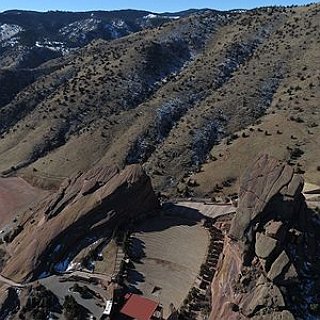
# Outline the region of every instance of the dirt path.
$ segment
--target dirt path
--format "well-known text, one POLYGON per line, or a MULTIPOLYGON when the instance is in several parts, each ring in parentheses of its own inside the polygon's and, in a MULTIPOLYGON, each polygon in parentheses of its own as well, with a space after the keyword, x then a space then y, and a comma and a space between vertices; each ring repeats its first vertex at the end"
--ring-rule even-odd
POLYGON ((223 205, 217 204, 213 204, 204 202, 184 201, 179 201, 181 202, 177 202, 177 206, 179 206, 197 210, 203 215, 207 217, 214 218, 218 218, 218 217, 232 213, 236 211, 236 207, 232 205, 227 204, 223 205))
MULTIPOLYGON (((74 276, 86 278, 94 278, 99 279, 105 281, 111 281, 111 277, 103 274, 87 272, 83 271, 76 271, 72 272, 65 272, 58 275, 62 276, 66 276, 70 277, 74 276)), ((30 282, 22 283, 18 283, 1 275, 0 276, 0 282, 4 283, 10 286, 19 288, 23 288, 33 284, 39 280, 35 280, 30 282)))
POLYGON ((1 275, 0 276, 0 282, 2 282, 8 285, 13 287, 22 288, 28 286, 28 284, 22 284, 15 282, 12 280, 5 277, 1 275))

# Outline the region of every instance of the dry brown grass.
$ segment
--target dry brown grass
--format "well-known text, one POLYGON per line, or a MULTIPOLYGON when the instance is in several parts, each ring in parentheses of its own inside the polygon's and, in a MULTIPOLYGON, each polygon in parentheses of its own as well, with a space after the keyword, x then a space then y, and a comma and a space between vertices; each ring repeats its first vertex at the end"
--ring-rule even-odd
MULTIPOLYGON (((313 142, 319 130, 311 125, 320 121, 317 106, 319 95, 318 49, 319 45, 319 4, 307 7, 271 11, 259 10, 237 15, 213 28, 214 15, 206 14, 194 16, 169 23, 158 29, 144 31, 109 43, 99 40, 63 59, 49 62, 36 69, 46 74, 24 90, 8 105, 2 108, 4 114, 15 115, 14 119, 4 118, 7 127, 0 140, 0 172, 15 166, 22 166, 19 172, 32 182, 47 188, 57 187, 63 178, 79 170, 86 170, 97 163, 124 165, 134 145, 140 137, 151 147, 141 156, 157 190, 169 190, 170 194, 176 194, 176 185, 198 167, 194 162, 195 135, 201 133, 208 123, 222 118, 223 135, 227 136, 240 130, 249 129, 263 114, 266 108, 270 114, 262 118, 261 130, 280 131, 285 133, 262 136, 251 132, 249 138, 237 140, 227 148, 231 154, 227 164, 223 163, 222 170, 208 169, 207 173, 214 175, 210 182, 200 176, 196 178, 203 184, 195 191, 202 194, 211 193, 213 186, 231 176, 238 177, 241 170, 236 163, 246 164, 257 153, 264 150, 269 151, 268 144, 276 145, 270 152, 280 158, 286 157, 285 147, 301 140, 306 143, 305 158, 306 178, 312 182, 317 180, 319 175, 314 169, 318 164, 317 144, 313 142), (159 67, 159 59, 150 60, 150 52, 156 47, 156 57, 159 56, 158 43, 175 43, 177 38, 186 43, 191 52, 191 57, 187 58, 183 67, 172 74, 166 68, 180 59, 178 50, 170 48, 168 60, 159 69, 167 71, 163 83, 150 79, 153 71, 159 67), (161 139, 156 134, 156 122, 158 109, 175 98, 181 101, 182 112, 170 125, 161 139), (229 62, 231 56, 236 65, 231 74, 220 66, 229 62), (287 122, 286 117, 303 118, 303 123, 287 122), (208 39, 205 44, 198 45, 197 33, 208 39), (239 157, 232 151, 235 147, 239 148, 239 157), (291 141, 291 135, 299 136, 297 141, 291 141), (146 80, 155 81, 149 88, 146 80), (275 87, 266 89, 273 81, 275 87), (291 134, 281 126, 292 129, 291 134), (21 114, 21 104, 26 112, 21 114), (244 53, 250 47, 251 53, 244 53)), ((213 143, 211 140, 200 157, 200 163, 205 162, 213 143)), ((211 154, 215 155, 225 149, 222 142, 212 150, 211 154)), ((222 162, 204 166, 204 170, 222 162)))

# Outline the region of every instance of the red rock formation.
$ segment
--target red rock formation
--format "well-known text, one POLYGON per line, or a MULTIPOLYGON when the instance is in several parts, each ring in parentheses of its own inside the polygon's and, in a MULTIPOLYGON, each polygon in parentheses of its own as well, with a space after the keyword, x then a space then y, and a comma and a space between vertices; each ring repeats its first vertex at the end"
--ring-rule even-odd
POLYGON ((21 281, 31 278, 39 272, 52 257, 55 248, 60 247, 59 252, 60 256, 73 250, 77 244, 87 236, 102 228, 112 228, 119 223, 149 212, 158 208, 159 202, 153 191, 149 177, 145 173, 140 165, 131 165, 120 171, 115 167, 101 167, 95 168, 84 174, 77 174, 63 183, 59 191, 50 198, 35 214, 34 218, 35 222, 29 222, 24 225, 23 230, 13 241, 10 245, 9 252, 14 252, 1 273, 7 277, 16 281, 21 281))
POLYGON ((226 238, 223 253, 220 258, 218 269, 212 283, 212 307, 211 320, 228 320, 253 319, 257 320, 286 319, 290 320, 294 318, 293 314, 300 315, 305 313, 312 299, 312 293, 316 285, 316 281, 310 283, 320 259, 315 253, 312 258, 309 253, 314 251, 317 246, 315 239, 320 229, 319 219, 307 210, 302 192, 303 186, 303 180, 301 176, 295 174, 290 166, 264 155, 258 158, 254 165, 250 167, 243 177, 240 190, 239 205, 231 226, 229 234, 226 238), (311 267, 306 267, 305 261, 311 267), (299 305, 293 302, 299 300, 299 305))

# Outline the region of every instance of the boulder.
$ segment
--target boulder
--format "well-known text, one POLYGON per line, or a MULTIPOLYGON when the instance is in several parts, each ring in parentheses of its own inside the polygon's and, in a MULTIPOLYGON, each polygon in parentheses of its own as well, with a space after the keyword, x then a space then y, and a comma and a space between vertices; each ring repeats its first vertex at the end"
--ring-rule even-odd
POLYGON ((284 311, 278 311, 267 314, 255 316, 250 319, 254 320, 295 320, 295 319, 291 312, 287 310, 282 310, 284 311))
POLYGON ((301 194, 302 194, 303 189, 304 185, 304 180, 302 176, 300 175, 295 174, 293 176, 284 193, 287 197, 290 197, 295 198, 301 194))
POLYGON ((270 283, 266 283, 256 287, 254 291, 251 294, 247 295, 244 301, 240 307, 242 312, 245 316, 250 317, 254 315, 258 311, 262 309, 269 308, 278 308, 285 307, 285 302, 282 294, 278 287, 273 285, 270 283))
POLYGON ((281 221, 270 220, 265 226, 265 234, 268 236, 278 240, 278 241, 283 242, 286 235, 286 228, 285 224, 281 221))
POLYGON ((259 258, 266 259, 272 256, 272 255, 276 250, 279 245, 279 243, 277 240, 270 237, 262 233, 256 233, 256 235, 255 250, 256 254, 259 258))
POLYGON ((287 286, 285 285, 288 285, 294 283, 298 281, 298 277, 299 277, 297 270, 293 263, 291 263, 288 270, 287 271, 283 276, 283 279, 280 279, 279 284, 287 286))
POLYGON ((269 272, 268 273, 268 278, 273 281, 278 277, 281 275, 283 275, 285 272, 285 268, 289 265, 290 261, 290 260, 288 256, 285 251, 283 251, 274 262, 271 267, 269 272))

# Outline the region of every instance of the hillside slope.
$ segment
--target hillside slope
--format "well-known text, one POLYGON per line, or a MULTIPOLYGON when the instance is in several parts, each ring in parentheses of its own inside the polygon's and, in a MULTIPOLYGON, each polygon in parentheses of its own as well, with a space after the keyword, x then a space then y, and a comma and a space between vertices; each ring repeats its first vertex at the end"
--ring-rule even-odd
POLYGON ((0 170, 4 175, 18 173, 34 183, 47 188, 57 187, 63 179, 80 170, 84 171, 96 164, 121 165, 141 162, 151 176, 156 189, 184 195, 213 195, 228 187, 221 193, 226 196, 233 193, 236 180, 242 172, 242 163, 246 166, 259 152, 271 149, 273 155, 289 161, 298 170, 306 171, 307 180, 316 184, 320 182, 318 171, 318 123, 319 79, 318 61, 320 6, 316 5, 294 8, 264 8, 241 13, 220 13, 209 11, 201 12, 166 23, 155 29, 144 30, 112 41, 97 40, 78 51, 28 70, 33 78, 25 89, 16 88, 0 102, 1 121, 0 130, 0 170), (215 183, 207 180, 209 176, 214 177, 215 183))

